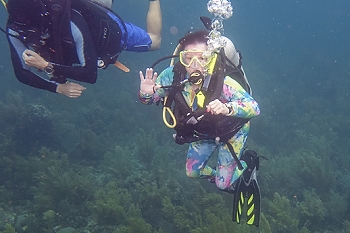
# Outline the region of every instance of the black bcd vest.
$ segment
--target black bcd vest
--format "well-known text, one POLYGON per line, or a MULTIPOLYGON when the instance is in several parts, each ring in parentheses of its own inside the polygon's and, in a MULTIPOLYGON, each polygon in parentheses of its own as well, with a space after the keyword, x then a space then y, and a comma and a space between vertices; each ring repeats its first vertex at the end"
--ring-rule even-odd
POLYGON ((220 115, 212 115, 206 112, 206 105, 210 102, 220 97, 224 83, 224 79, 226 75, 232 75, 234 79, 238 82, 247 90, 247 85, 237 67, 226 67, 226 57, 223 51, 221 51, 217 59, 213 74, 207 91, 202 91, 205 96, 205 102, 203 108, 198 107, 198 109, 194 111, 188 106, 182 94, 183 85, 177 86, 177 84, 184 80, 186 73, 185 67, 180 63, 175 64, 173 69, 174 75, 172 88, 169 91, 168 98, 164 106, 170 108, 173 104, 173 112, 177 121, 175 128, 176 132, 175 142, 179 144, 189 143, 194 141, 220 138, 220 141, 225 143, 235 134, 239 131, 239 129, 250 119, 220 115))

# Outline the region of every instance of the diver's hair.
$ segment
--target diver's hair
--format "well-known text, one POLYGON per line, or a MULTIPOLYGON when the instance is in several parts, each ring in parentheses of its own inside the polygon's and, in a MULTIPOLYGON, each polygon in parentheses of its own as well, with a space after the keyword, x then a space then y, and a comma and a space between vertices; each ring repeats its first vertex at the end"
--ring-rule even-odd
POLYGON ((208 36, 209 34, 208 30, 198 30, 198 31, 187 33, 184 37, 179 40, 179 51, 182 51, 187 45, 199 43, 204 43, 206 44, 208 40, 208 36))
POLYGON ((9 0, 7 4, 7 8, 9 16, 9 20, 26 26, 36 26, 41 23, 43 13, 46 11, 44 3, 40 0, 9 0))

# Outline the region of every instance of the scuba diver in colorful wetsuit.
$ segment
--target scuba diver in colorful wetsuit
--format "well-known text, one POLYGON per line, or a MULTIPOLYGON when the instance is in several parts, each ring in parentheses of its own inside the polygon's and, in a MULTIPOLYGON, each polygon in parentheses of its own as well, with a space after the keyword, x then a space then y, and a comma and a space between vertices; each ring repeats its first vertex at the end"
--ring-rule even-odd
MULTIPOLYGON (((250 87, 240 63, 240 56, 230 40, 226 38, 226 47, 218 53, 207 53, 208 30, 203 30, 188 34, 180 40, 178 48, 179 56, 179 62, 161 72, 158 77, 151 67, 146 70, 145 75, 140 71, 140 86, 139 97, 142 103, 149 104, 163 101, 163 119, 168 127, 176 129, 175 142, 179 144, 190 143, 187 155, 186 166, 186 173, 188 177, 209 179, 221 190, 236 194, 234 196, 240 198, 240 193, 254 193, 255 210, 251 216, 249 224, 259 225, 260 201, 260 194, 257 185, 256 180, 252 180, 256 174, 258 157, 251 150, 244 151, 245 146, 250 126, 249 120, 260 114, 258 103, 252 98, 250 87), (216 168, 208 167, 207 162, 216 150, 218 150, 218 159, 216 168), (243 173, 246 173, 248 191, 237 186, 243 173), (167 120, 166 114, 170 115, 171 119, 167 120), (228 63, 235 63, 229 68, 228 63)), ((234 220, 239 222, 240 217, 234 213, 234 220)), ((236 201, 235 206, 240 205, 236 201)))
POLYGON ((8 0, 7 7, 9 15, 6 31, 10 48, 12 61, 16 77, 20 82, 33 87, 65 95, 72 98, 79 97, 85 89, 82 85, 72 82, 67 82, 67 78, 92 84, 96 82, 98 68, 107 68, 109 64, 114 64, 125 71, 129 69, 117 61, 118 55, 124 50, 138 52, 144 52, 160 48, 162 19, 159 0, 151 0, 147 17, 147 31, 129 23, 124 23, 122 19, 108 8, 94 2, 87 0, 8 0), (43 72, 38 74, 38 70, 43 72))

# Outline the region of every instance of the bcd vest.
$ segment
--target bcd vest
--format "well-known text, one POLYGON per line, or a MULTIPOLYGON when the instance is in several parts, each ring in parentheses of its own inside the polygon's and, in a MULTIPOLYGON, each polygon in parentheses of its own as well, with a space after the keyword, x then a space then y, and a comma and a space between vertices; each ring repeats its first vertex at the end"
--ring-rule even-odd
POLYGON ((118 56, 124 49, 123 45, 121 45, 121 41, 126 42, 127 36, 127 32, 126 27, 124 23, 120 17, 115 13, 108 9, 96 3, 86 0, 72 0, 72 8, 78 11, 83 17, 89 26, 90 34, 93 40, 98 57, 98 68, 107 68, 109 64, 113 64, 117 61, 118 56), (114 17, 120 21, 122 25, 124 33, 123 33, 117 22, 113 19, 114 17))
MULTIPOLYGON (((183 85, 177 86, 177 84, 184 80, 186 73, 185 67, 180 63, 175 64, 173 70, 174 74, 173 83, 174 87, 170 89, 167 100, 164 104, 165 107, 171 107, 174 102, 173 112, 177 122, 175 127, 176 133, 175 142, 179 144, 189 143, 200 140, 213 139, 219 138, 221 142, 225 143, 235 134, 239 131, 239 130, 249 119, 220 115, 213 115, 206 112, 206 105, 210 102, 220 97, 224 83, 224 79, 227 73, 234 74, 238 77, 240 77, 238 70, 231 67, 228 71, 226 68, 226 57, 223 51, 221 51, 217 59, 213 73, 207 91, 201 90, 205 97, 204 105, 193 112, 182 95, 183 85)), ((241 82, 243 83, 244 78, 241 78, 241 82)), ((248 86, 241 84, 244 87, 248 86)))

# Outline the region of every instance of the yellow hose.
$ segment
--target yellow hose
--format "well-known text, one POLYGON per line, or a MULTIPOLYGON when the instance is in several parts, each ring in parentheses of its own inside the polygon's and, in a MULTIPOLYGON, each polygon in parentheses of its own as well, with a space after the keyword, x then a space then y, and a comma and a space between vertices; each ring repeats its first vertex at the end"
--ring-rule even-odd
MULTIPOLYGON (((163 109, 163 121, 166 126, 170 128, 174 128, 176 126, 177 122, 175 117, 171 109, 172 108, 166 107, 165 108, 165 104, 167 100, 168 96, 165 96, 164 100, 163 109), (169 113, 170 117, 171 120, 172 118, 173 124, 170 124, 167 119, 166 116, 167 113, 169 113)), ((173 53, 173 55, 177 55, 179 50, 180 44, 178 44, 175 49, 173 53)), ((176 59, 172 58, 170 64, 170 66, 173 66, 175 62, 175 60, 176 59)))
MULTIPOLYGON (((176 126, 177 122, 175 117, 171 109, 168 107, 163 106, 163 121, 166 126, 170 128, 174 128, 176 126), (171 120, 172 118, 173 124, 171 124, 167 121, 166 116, 167 111, 169 113, 171 120)), ((164 100, 164 106, 167 100, 168 96, 166 96, 164 100)))

